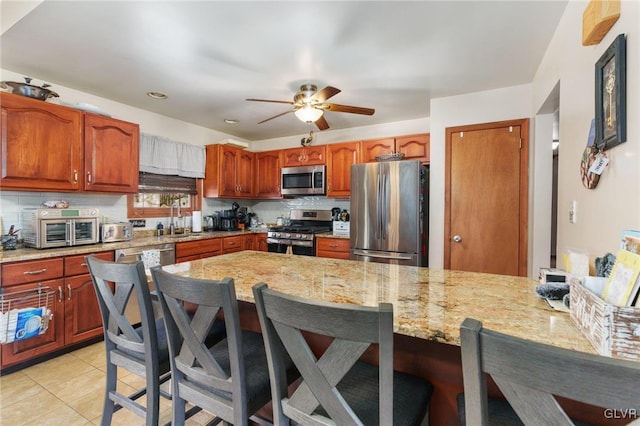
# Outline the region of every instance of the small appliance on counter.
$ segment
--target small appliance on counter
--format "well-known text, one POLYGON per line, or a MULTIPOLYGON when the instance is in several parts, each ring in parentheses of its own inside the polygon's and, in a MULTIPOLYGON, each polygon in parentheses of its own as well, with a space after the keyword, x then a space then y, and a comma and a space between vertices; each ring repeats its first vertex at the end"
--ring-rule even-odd
POLYGON ((128 241, 133 239, 133 225, 128 222, 118 222, 116 223, 107 223, 99 225, 101 229, 100 234, 101 238, 99 239, 104 243, 111 242, 128 241))
POLYGON ((25 245, 39 249, 81 245, 98 243, 100 238, 99 226, 100 222, 100 216, 99 209, 90 207, 81 208, 25 208, 21 213, 21 217, 23 226, 22 233, 25 245))

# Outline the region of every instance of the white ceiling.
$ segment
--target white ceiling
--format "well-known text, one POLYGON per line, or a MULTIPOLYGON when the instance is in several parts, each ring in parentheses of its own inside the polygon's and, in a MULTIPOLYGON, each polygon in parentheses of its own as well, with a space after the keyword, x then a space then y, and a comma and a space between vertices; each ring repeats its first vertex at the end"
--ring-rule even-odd
MULTIPOLYGON (((246 102, 245 98, 261 98, 290 101, 302 83, 315 83, 319 89, 329 84, 343 91, 330 99, 334 103, 375 108, 374 116, 329 112, 324 115, 332 130, 429 117, 430 99, 515 85, 530 83, 568 1, 384 1, 257 2, 237 1, 56 1, 46 0, 1 34, 0 68, 38 78, 32 82, 58 84, 250 140, 258 140, 306 133, 311 128, 291 114, 260 124, 256 122, 288 110, 288 104, 246 102), (158 101, 145 96, 148 91, 167 92, 169 99, 158 101), (224 118, 238 119, 240 124, 225 124, 224 118)), ((11 1, 0 2, 4 14, 11 6, 11 1)))

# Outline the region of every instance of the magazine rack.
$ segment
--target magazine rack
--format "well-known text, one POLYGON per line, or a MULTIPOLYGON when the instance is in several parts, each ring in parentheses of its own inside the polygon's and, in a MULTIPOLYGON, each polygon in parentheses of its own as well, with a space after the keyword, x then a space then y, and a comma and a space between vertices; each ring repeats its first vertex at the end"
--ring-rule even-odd
POLYGON ((589 341, 600 355, 636 360, 640 360, 640 308, 627 306, 618 306, 607 303, 582 285, 580 281, 575 278, 571 280, 570 293, 570 317, 583 334, 589 341))
POLYGON ((53 316, 52 311, 55 291, 48 287, 39 286, 38 288, 28 290, 11 292, 0 292, 0 344, 5 344, 37 336, 45 333, 53 316))

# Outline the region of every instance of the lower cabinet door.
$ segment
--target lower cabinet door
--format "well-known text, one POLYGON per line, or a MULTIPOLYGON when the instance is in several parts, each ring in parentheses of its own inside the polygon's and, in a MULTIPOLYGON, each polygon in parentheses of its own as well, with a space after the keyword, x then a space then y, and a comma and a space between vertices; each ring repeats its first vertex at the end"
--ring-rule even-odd
MULTIPOLYGON (((62 278, 41 282, 42 287, 48 287, 56 292, 51 296, 51 302, 49 307, 53 316, 49 322, 47 331, 41 335, 14 342, 1 345, 2 359, 2 367, 14 365, 57 350, 63 347, 65 343, 64 338, 64 301, 61 297, 61 293, 63 282, 62 278)), ((8 299, 12 293, 38 289, 38 283, 20 285, 2 288, 5 294, 8 299)))
POLYGON ((102 321, 100 309, 94 287, 89 273, 77 276, 71 277, 65 279, 64 297, 65 299, 65 344, 68 345, 81 342, 103 334, 102 321))

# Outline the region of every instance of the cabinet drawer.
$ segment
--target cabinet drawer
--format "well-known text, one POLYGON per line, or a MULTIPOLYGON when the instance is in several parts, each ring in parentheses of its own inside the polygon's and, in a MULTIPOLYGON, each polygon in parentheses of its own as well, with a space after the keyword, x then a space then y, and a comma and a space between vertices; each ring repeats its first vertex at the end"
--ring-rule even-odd
POLYGON ((223 237, 223 251, 225 254, 240 251, 244 249, 244 236, 234 236, 230 237, 223 237))
POLYGON ((343 252, 349 253, 350 247, 350 243, 349 239, 327 238, 317 238, 317 249, 322 251, 343 252))
POLYGON ((63 277, 63 257, 57 257, 48 259, 1 264, 2 278, 1 285, 2 287, 33 282, 37 282, 57 278, 63 277))
MULTIPOLYGON (((64 266, 65 275, 66 277, 89 273, 87 265, 85 261, 86 254, 80 254, 82 255, 66 256, 64 259, 64 266)), ((93 253, 97 258, 108 261, 114 261, 114 251, 106 251, 108 252, 93 253)))
POLYGON ((221 238, 213 238, 211 239, 182 242, 176 243, 176 258, 179 259, 207 253, 210 256, 218 255, 222 253, 222 247, 221 238))

